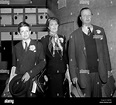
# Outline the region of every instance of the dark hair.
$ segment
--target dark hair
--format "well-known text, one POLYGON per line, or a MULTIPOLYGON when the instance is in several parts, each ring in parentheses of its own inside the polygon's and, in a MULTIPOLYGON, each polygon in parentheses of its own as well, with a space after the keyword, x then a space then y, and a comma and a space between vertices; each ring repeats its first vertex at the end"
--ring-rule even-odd
POLYGON ((81 14, 83 10, 90 10, 92 15, 93 15, 92 11, 89 7, 85 7, 81 9, 79 15, 81 18, 81 14))
POLYGON ((48 28, 51 20, 55 20, 58 24, 59 26, 60 24, 60 23, 58 19, 59 18, 53 17, 49 17, 46 22, 46 26, 48 31, 49 29, 48 28))
POLYGON ((77 18, 77 23, 80 28, 82 26, 82 22, 80 18, 81 16, 82 11, 85 10, 90 10, 92 15, 93 15, 92 11, 89 7, 85 7, 81 9, 79 14, 77 18))
POLYGON ((18 32, 20 32, 20 28, 24 26, 25 26, 29 27, 29 31, 30 29, 30 25, 28 23, 24 22, 20 22, 18 25, 18 32))

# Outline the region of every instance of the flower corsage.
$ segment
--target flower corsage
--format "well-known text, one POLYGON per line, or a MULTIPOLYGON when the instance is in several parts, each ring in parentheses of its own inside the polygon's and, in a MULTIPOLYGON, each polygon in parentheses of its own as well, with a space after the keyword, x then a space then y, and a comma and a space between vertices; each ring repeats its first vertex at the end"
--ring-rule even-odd
POLYGON ((35 45, 30 45, 29 50, 35 52, 36 52, 36 48, 35 45))

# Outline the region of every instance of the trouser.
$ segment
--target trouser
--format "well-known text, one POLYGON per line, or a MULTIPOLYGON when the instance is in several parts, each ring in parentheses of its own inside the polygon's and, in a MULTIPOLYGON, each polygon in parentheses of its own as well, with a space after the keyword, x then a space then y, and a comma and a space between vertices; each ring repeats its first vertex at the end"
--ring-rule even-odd
POLYGON ((101 88, 102 84, 100 78, 99 79, 99 74, 96 72, 88 74, 88 78, 86 88, 83 89, 84 94, 85 92, 85 97, 102 97, 102 93, 101 88))
POLYGON ((65 74, 64 73, 60 74, 61 73, 57 74, 49 75, 48 78, 49 82, 48 80, 48 95, 46 96, 53 97, 64 97, 64 90, 63 83, 65 76, 65 74))

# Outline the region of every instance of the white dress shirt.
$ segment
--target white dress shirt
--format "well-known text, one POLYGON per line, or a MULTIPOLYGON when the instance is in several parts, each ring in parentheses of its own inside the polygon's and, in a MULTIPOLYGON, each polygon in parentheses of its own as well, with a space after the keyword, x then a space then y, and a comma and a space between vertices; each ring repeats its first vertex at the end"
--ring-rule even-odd
POLYGON ((88 35, 88 31, 89 31, 88 27, 89 27, 92 33, 93 29, 93 26, 89 26, 83 25, 82 30, 86 35, 88 35))
POLYGON ((31 39, 27 39, 29 40, 23 40, 22 43, 24 50, 26 45, 25 44, 26 41, 27 45, 28 46, 29 46, 31 39))

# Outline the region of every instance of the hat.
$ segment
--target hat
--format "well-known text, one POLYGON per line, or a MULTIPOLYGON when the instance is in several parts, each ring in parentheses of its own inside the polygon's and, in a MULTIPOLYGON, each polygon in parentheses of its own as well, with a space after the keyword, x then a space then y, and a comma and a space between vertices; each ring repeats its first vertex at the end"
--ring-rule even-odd
POLYGON ((74 85, 73 83, 71 86, 71 93, 72 97, 84 97, 84 95, 81 90, 77 83, 74 85))
POLYGON ((16 75, 10 82, 9 85, 9 90, 12 96, 15 97, 24 97, 26 94, 29 88, 30 84, 30 79, 24 83, 22 80, 21 80, 23 75, 21 74, 16 75))

